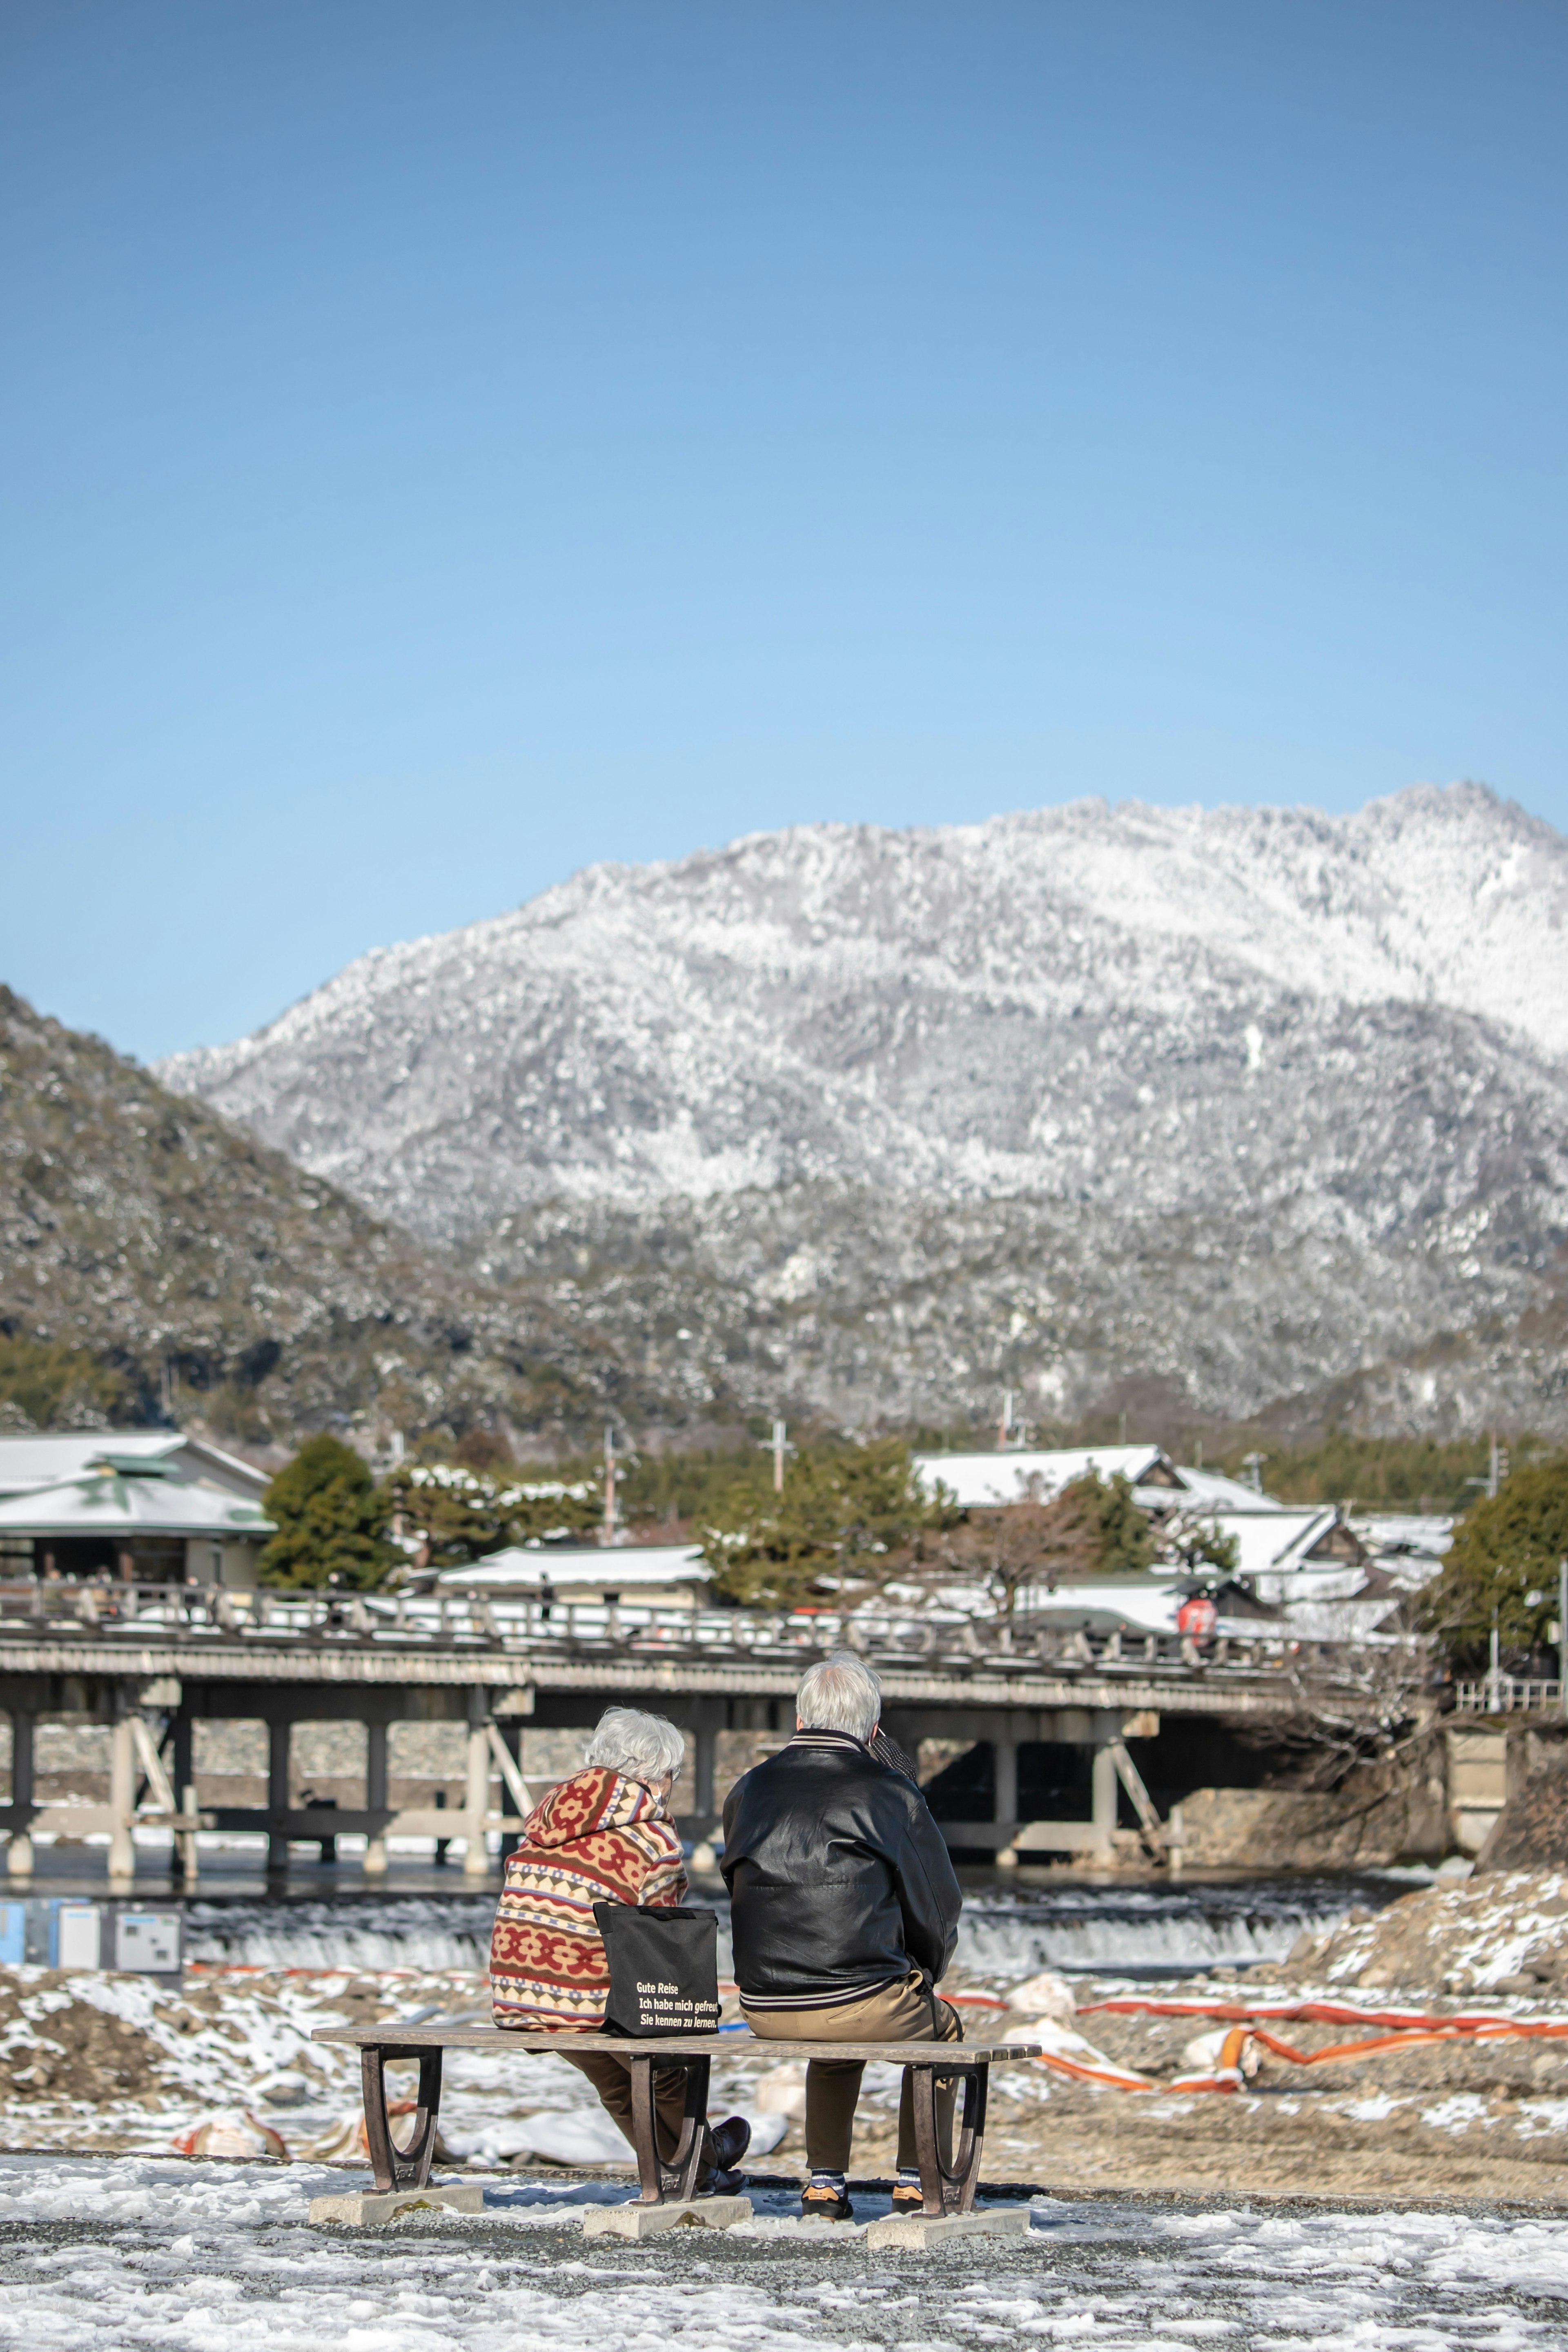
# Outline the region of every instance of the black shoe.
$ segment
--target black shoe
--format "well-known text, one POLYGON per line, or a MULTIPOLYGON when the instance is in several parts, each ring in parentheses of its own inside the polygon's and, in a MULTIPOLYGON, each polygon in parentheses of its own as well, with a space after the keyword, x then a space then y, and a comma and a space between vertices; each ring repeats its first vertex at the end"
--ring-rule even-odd
POLYGON ((748 2150, 752 2135, 752 2126, 744 2116, 732 2116, 711 2129, 711 2136, 714 2167, 727 2170, 739 2166, 748 2150))
POLYGON ((836 2189, 828 2182, 808 2181, 803 2189, 801 2198, 803 2219, 821 2219, 832 2221, 852 2220, 853 2208, 847 2191, 836 2189))
MULTIPOLYGON (((744 2186, 745 2176, 742 2169, 714 2167, 701 2170, 690 2193, 694 2198, 738 2194, 744 2186)), ((661 2167, 661 2189, 666 2199, 678 2199, 680 2193, 679 2176, 672 2168, 661 2167)))

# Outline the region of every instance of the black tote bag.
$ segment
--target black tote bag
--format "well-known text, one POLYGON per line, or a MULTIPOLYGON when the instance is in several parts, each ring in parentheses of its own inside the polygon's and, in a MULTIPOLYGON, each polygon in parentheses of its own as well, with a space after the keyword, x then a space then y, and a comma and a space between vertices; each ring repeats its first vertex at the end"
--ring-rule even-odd
POLYGON ((712 2032, 720 2019, 717 1971, 717 1915, 711 1910, 680 1906, 640 1907, 600 1900, 592 1906, 606 1951, 610 1980, 604 2032, 637 2038, 712 2032))

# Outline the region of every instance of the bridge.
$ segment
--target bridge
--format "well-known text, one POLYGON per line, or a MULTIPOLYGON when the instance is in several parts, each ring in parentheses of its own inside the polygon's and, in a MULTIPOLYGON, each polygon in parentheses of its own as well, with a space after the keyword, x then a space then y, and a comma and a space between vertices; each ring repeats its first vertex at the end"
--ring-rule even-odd
POLYGON ((952 1843, 994 1848, 1004 1864, 1026 1851, 1108 1853, 1115 1835, 1119 1786, 1126 1790, 1152 1851, 1163 1834, 1125 1741, 1157 1734, 1162 1715, 1259 1719, 1300 1712, 1304 1673, 1354 1699, 1363 1671, 1358 1650, 1293 1642, 1277 1628, 1214 1643, 977 1616, 955 1610, 770 1612, 733 1608, 565 1603, 526 1597, 335 1595, 42 1579, 0 1591, 0 1706, 13 1723, 12 1790, 0 1816, 12 1880, 30 1879, 37 1832, 108 1832, 110 1885, 132 1883, 137 1826, 166 1826, 187 1885, 196 1881, 200 1829, 265 1834, 269 1874, 287 1871, 290 1840, 321 1839, 329 1816, 289 1803, 289 1734, 295 1722, 353 1718, 367 1727, 365 1805, 330 1813, 330 1832, 365 1835, 367 1875, 385 1874, 389 1838, 463 1839, 468 1876, 489 1875, 488 1834, 515 1837, 532 1800, 517 1757, 521 1727, 587 1727, 609 1701, 655 1708, 693 1734, 695 1801, 682 1832, 700 1842, 715 1829, 716 1736, 726 1728, 788 1736, 799 1674, 831 1649, 850 1648, 868 1658, 881 1680, 888 1732, 911 1753, 927 1736, 991 1742, 996 1761, 994 1821, 948 1825, 952 1843), (387 1801, 387 1727, 411 1718, 467 1726, 464 1808, 393 1808, 387 1801), (269 1733, 267 1806, 197 1809, 191 1750, 196 1720, 263 1719, 269 1733), (110 1725, 110 1801, 102 1806, 34 1801, 34 1732, 40 1720, 110 1725), (1016 1749, 1031 1740, 1080 1746, 1092 1751, 1090 1817, 1081 1822, 1018 1822, 1016 1749))

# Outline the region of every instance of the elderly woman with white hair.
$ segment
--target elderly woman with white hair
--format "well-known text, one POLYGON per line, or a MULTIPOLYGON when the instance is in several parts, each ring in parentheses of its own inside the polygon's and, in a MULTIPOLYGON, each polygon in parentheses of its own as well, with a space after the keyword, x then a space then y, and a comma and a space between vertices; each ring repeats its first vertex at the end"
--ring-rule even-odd
MULTIPOLYGON (((880 1734, 880 1686, 873 1671, 854 1654, 840 1652, 810 1667, 798 1686, 796 1734, 782 1750, 739 1779, 724 1805, 722 1872, 731 1895, 735 1965, 743 2013, 758 2037, 818 2042, 962 2040, 958 2015, 934 1990, 953 1957, 962 1897, 944 1841, 904 1759, 880 1734)), ((802 2196, 804 2213, 835 2221, 852 2218, 846 2180, 862 2064, 826 2054, 806 2069, 805 2137, 810 2176, 802 2196)), ((921 2202, 908 2072, 900 2105, 895 2210, 917 2210, 921 2202)), ((939 2129, 950 2142, 954 2084, 939 2077, 939 2129)))
MULTIPOLYGON (((501 2027, 586 2032, 603 2025, 609 1990, 608 1960, 592 1907, 596 1901, 648 1906, 679 1905, 688 1888, 682 1848, 667 1807, 685 1755, 681 1733, 666 1718, 616 1706, 604 1713, 588 1743, 584 1769, 555 1786, 528 1817, 521 1843, 508 1860, 491 1940, 490 1969, 493 2018, 501 2027)), ((632 2143, 630 2063, 609 2052, 574 2052, 564 2046, 560 2054, 589 2077, 604 2107, 632 2143)), ((750 2126, 733 2116, 708 2133, 698 2193, 717 2193, 741 2185, 736 2167, 750 2140, 750 2126)), ((659 2154, 666 2164, 672 2158, 684 2118, 685 2074, 673 2067, 654 2074, 659 2154)))

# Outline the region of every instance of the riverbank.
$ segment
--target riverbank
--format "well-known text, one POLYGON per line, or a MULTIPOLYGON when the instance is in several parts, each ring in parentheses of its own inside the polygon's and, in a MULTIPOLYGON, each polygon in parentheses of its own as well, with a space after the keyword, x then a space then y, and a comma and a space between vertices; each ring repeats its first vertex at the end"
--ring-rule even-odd
MULTIPOLYGON (((1521 1874, 1426 1888, 1298 1934, 1290 1955, 1266 1969, 1221 1964, 1152 1979, 1084 1971, 1055 1990, 1037 1971, 1041 1930, 1030 1905, 982 1906, 946 1990, 987 2037, 1047 2023, 1072 2061, 1145 2079, 1148 2089, 1116 2089, 1026 2062, 994 2072, 984 2168, 989 2178, 1037 2183, 1065 2194, 1082 2189, 1550 2200, 1568 2204, 1568 1877, 1521 1874), (1174 2003, 1222 2010, 1319 2001, 1454 2018, 1481 2003, 1500 2018, 1556 2022, 1560 2034, 1425 2042, 1355 2054, 1340 2047, 1374 2031, 1310 2018, 1278 2024, 1276 2034, 1305 2055, 1340 2048, 1325 2063, 1301 2066, 1254 2042, 1235 2091, 1175 2089, 1179 2077, 1215 2069, 1224 2017, 1158 2012, 1174 2003)), ((311 1940, 311 1958, 289 1966, 218 1962, 193 1969, 182 1989, 135 1977, 0 1970, 0 2136, 7 2148, 153 2155, 203 2132, 214 2152, 261 2153, 268 2132, 296 2158, 357 2160, 358 2095, 353 2054, 310 2040, 317 2025, 488 2013, 485 1976, 476 1968, 323 1968, 315 1918, 287 1923, 311 1940)), ((511 2054, 452 2056, 441 2117, 451 2162, 485 2175, 624 2157, 579 2075, 554 2060, 511 2054)), ((755 2116, 762 2169, 783 2176, 803 2168, 804 2073, 743 2042, 715 2069, 713 2106, 755 2116)), ((858 2175, 886 2177, 894 2165, 898 2069, 868 2069, 852 2158, 858 2175)))

